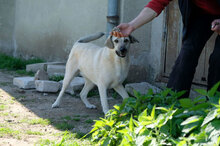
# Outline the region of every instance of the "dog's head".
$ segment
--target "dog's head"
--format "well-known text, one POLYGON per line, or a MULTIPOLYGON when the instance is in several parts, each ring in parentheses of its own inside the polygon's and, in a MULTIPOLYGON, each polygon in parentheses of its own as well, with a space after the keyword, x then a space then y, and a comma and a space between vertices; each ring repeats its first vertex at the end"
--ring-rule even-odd
POLYGON ((106 46, 111 49, 114 49, 116 54, 120 57, 122 57, 122 58, 126 56, 127 52, 129 51, 130 45, 131 44, 137 42, 138 42, 138 40, 132 36, 131 35, 128 37, 120 37, 120 38, 110 35, 107 39, 105 43, 105 47, 106 46))

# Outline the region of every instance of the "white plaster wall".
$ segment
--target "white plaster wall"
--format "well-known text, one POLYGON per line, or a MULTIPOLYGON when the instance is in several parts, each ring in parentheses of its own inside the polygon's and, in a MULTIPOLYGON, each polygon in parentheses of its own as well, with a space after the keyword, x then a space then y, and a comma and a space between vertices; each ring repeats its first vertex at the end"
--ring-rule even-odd
MULTIPOLYGON (((16 54, 25 57, 25 55, 30 56, 37 56, 43 58, 47 60, 66 60, 68 55, 69 51, 76 40, 83 36, 93 33, 106 30, 107 1, 99 0, 93 0, 91 4, 91 0, 16 0, 15 32, 15 36, 17 49, 16 54)), ((102 45, 101 40, 99 40, 98 44, 102 45)))

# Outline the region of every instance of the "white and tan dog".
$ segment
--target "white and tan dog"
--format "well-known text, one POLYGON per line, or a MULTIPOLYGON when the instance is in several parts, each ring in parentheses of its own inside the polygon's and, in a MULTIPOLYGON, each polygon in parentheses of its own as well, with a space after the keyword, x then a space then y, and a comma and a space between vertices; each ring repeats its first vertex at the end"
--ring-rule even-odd
POLYGON ((62 88, 60 92, 58 97, 55 102, 52 106, 54 108, 59 106, 63 95, 65 90, 68 86, 73 77, 80 72, 85 79, 85 84, 80 94, 81 99, 87 108, 96 108, 96 106, 89 103, 87 99, 87 95, 90 90, 97 84, 99 92, 100 95, 102 108, 104 113, 108 113, 109 107, 107 100, 107 89, 112 88, 124 98, 129 97, 125 89, 122 84, 127 76, 129 69, 130 64, 129 55, 129 49, 131 43, 138 42, 135 38, 131 36, 118 38, 113 36, 108 37, 105 43, 105 47, 100 47, 88 42, 99 38, 105 34, 103 33, 97 33, 99 34, 92 35, 88 37, 81 39, 74 44, 69 56, 66 66, 65 75, 62 88))

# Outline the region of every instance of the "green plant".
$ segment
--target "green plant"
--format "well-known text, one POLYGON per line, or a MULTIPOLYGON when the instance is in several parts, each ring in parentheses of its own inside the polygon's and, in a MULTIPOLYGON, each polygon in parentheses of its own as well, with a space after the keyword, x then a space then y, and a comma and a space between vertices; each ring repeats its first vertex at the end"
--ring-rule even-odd
POLYGON ((32 71, 28 72, 26 70, 22 69, 20 70, 16 70, 16 73, 19 75, 34 76, 34 72, 30 72, 32 71))
POLYGON ((58 82, 64 79, 64 76, 58 75, 54 75, 50 77, 49 80, 58 82))
POLYGON ((72 130, 74 127, 75 126, 67 122, 62 122, 60 123, 55 124, 55 126, 57 129, 64 130, 72 130))
POLYGON ((180 92, 174 92, 170 89, 165 89, 159 93, 155 93, 150 89, 144 96, 134 90, 135 98, 126 98, 121 105, 115 105, 113 109, 108 112, 105 117, 95 121, 94 127, 90 132, 92 141, 97 143, 99 145, 124 145, 128 146, 139 145, 192 145, 196 144, 199 145, 214 145, 218 146, 220 142, 220 92, 217 91, 220 83, 217 83, 211 90, 207 91, 199 89, 195 91, 202 94, 193 100, 187 98, 178 100, 177 98, 184 94, 184 91, 180 92), (208 97, 209 101, 206 101, 206 97, 208 97))
POLYGON ((0 53, 0 69, 16 70, 24 70, 27 64, 40 63, 45 62, 41 59, 35 58, 37 59, 31 59, 27 60, 20 58, 16 58, 11 56, 5 55, 7 54, 0 53))

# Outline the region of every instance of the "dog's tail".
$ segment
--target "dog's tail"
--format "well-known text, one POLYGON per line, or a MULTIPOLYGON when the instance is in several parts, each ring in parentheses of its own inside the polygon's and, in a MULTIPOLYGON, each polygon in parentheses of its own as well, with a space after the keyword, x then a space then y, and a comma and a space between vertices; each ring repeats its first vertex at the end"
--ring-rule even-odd
POLYGON ((103 32, 97 32, 99 33, 92 34, 88 36, 80 38, 77 42, 82 43, 87 43, 91 41, 96 40, 100 38, 104 35, 106 34, 103 32))

